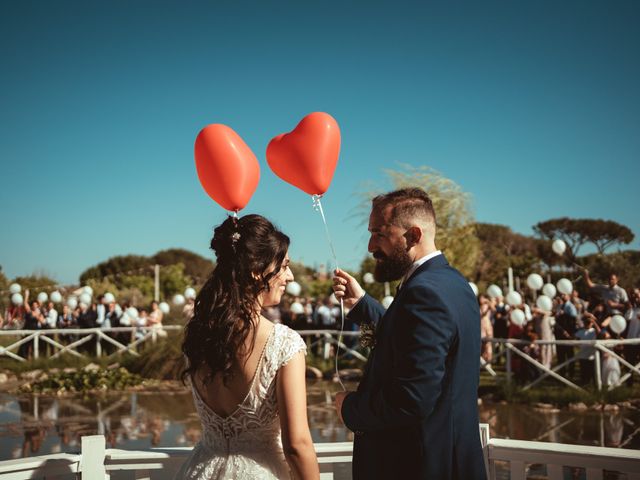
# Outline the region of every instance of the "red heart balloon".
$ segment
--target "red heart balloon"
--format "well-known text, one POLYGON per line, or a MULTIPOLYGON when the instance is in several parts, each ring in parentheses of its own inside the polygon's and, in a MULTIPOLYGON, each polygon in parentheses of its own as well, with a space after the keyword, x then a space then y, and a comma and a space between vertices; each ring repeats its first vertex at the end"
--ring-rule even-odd
POLYGON ((273 172, 283 180, 299 188, 310 195, 320 195, 326 192, 331 182, 338 160, 340 149, 340 129, 335 119, 325 112, 314 112, 304 117, 292 132, 275 136, 268 145, 266 153, 268 163, 273 172))
POLYGON ((246 206, 257 187, 260 175, 260 170, 258 162, 254 154, 237 133, 228 126, 221 124, 213 124, 207 126, 200 131, 195 142, 195 158, 197 173, 202 186, 210 197, 224 208, 231 211, 238 211, 246 206))

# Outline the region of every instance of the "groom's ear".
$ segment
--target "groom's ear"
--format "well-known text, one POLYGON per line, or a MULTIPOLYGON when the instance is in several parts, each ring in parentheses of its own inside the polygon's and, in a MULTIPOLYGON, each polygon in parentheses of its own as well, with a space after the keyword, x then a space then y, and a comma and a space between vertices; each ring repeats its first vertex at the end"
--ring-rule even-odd
POLYGON ((423 234, 422 229, 417 226, 412 226, 406 231, 404 235, 406 240, 408 249, 409 249, 420 243, 422 239, 423 234))

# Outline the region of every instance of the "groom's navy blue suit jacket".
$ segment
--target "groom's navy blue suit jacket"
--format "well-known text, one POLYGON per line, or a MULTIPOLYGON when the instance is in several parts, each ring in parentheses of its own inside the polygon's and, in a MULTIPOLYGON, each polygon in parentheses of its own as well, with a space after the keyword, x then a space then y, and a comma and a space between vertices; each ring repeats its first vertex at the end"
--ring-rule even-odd
POLYGON ((473 480, 486 478, 479 433, 477 406, 480 348, 480 314, 476 298, 464 277, 447 263, 444 255, 437 255, 421 265, 400 289, 388 310, 366 294, 351 311, 348 317, 358 323, 373 322, 376 326, 376 344, 369 357, 363 379, 357 391, 346 396, 342 408, 342 416, 347 427, 355 433, 353 460, 353 479, 450 479, 473 480))

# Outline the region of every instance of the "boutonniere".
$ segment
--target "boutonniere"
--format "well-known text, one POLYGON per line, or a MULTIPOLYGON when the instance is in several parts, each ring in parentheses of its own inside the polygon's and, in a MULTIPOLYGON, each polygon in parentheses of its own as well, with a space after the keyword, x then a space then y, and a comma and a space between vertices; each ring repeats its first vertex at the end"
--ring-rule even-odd
POLYGON ((376 331, 375 326, 370 323, 363 323, 360 327, 360 338, 359 342, 362 347, 371 349, 375 348, 376 342, 376 331))

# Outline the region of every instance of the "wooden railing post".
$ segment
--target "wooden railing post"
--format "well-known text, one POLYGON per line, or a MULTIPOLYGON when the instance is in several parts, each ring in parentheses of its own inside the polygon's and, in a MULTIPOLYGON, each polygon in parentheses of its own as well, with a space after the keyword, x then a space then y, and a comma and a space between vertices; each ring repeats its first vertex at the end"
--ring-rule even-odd
POLYGON ((601 364, 601 360, 600 351, 596 347, 595 352, 595 357, 594 361, 595 365, 595 376, 596 384, 598 391, 602 391, 602 385, 601 364))
POLYGON ((95 332, 96 340, 96 355, 97 357, 101 357, 102 356, 102 352, 101 343, 100 333, 96 330, 95 332))
MULTIPOLYGON (((512 375, 512 369, 511 365, 512 353, 511 351, 508 347, 506 350, 506 361, 507 383, 510 387, 512 375)), ((506 344, 505 347, 506 349, 506 344)))
POLYGON ((81 440, 81 460, 80 464, 81 478, 84 480, 103 480, 108 478, 104 464, 105 458, 106 443, 104 435, 93 435, 91 436, 83 436, 81 440))

